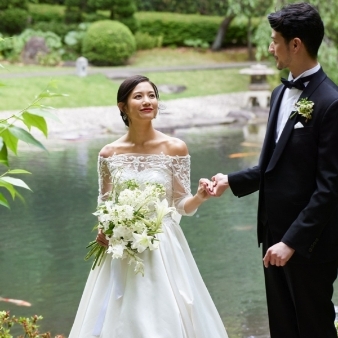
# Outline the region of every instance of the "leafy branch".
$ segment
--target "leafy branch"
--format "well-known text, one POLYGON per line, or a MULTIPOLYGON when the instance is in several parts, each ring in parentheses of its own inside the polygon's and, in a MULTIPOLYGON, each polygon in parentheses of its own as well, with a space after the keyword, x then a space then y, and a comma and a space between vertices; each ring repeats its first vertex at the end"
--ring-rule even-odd
MULTIPOLYGON (((44 317, 35 315, 29 318, 19 317, 21 318, 16 318, 15 316, 11 316, 9 311, 0 311, 0 338, 13 338, 11 332, 11 328, 18 325, 22 327, 25 336, 21 335, 17 337, 20 338, 51 338, 51 334, 49 332, 43 333, 39 333, 38 329, 39 325, 36 323, 44 317)), ((54 338, 65 338, 59 335, 54 338)))
MULTIPOLYGON (((46 122, 46 118, 50 118, 59 121, 58 117, 52 113, 53 107, 47 106, 41 103, 42 100, 49 98, 68 96, 67 94, 63 94, 51 91, 50 88, 56 88, 56 81, 51 81, 45 89, 25 108, 19 112, 0 120, 0 165, 6 166, 8 170, 0 175, 0 188, 7 190, 10 194, 13 200, 17 197, 24 201, 23 197, 20 194, 14 187, 18 187, 31 190, 25 182, 8 175, 17 174, 29 174, 28 171, 21 169, 10 169, 10 165, 8 155, 8 149, 16 156, 18 155, 18 144, 19 140, 40 148, 46 151, 46 149, 43 144, 34 137, 31 133, 33 127, 39 129, 47 138, 48 134, 48 127, 46 122), (23 126, 17 126, 19 122, 23 126)), ((10 208, 8 201, 0 191, 0 206, 4 206, 10 208)), ((1 37, 0 42, 3 40, 1 37)))

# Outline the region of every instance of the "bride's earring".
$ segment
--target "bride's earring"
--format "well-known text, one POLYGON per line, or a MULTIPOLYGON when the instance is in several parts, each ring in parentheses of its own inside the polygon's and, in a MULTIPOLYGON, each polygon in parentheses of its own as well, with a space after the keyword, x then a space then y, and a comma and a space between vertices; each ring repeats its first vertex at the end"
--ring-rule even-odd
POLYGON ((128 118, 126 113, 123 113, 123 114, 122 118, 125 122, 128 118))

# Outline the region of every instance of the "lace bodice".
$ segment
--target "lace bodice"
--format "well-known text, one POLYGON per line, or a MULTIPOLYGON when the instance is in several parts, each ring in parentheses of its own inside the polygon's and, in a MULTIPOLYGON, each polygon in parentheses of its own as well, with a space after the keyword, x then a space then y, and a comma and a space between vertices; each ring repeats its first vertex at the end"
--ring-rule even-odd
POLYGON ((98 157, 99 190, 98 203, 101 203, 104 198, 105 194, 113 189, 111 181, 117 169, 121 171, 120 180, 126 180, 133 179, 142 184, 148 182, 162 183, 166 190, 166 198, 170 206, 176 206, 177 212, 183 215, 188 215, 184 210, 185 199, 191 196, 190 183, 190 156, 171 156, 162 154, 115 154, 107 158, 98 157))

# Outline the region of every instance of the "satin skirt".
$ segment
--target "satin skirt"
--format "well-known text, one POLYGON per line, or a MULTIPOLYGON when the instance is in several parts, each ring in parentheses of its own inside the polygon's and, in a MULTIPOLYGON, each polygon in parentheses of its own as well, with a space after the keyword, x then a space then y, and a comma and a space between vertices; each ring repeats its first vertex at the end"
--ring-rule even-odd
POLYGON ((133 266, 128 265, 128 260, 113 259, 107 255, 99 267, 91 270, 84 290, 69 338, 92 338, 96 337, 105 338, 228 338, 225 328, 209 293, 203 281, 183 233, 178 223, 171 218, 166 220, 163 226, 163 233, 159 235, 160 242, 159 249, 152 251, 147 250, 140 255, 144 262, 144 278, 141 274, 135 275, 133 266))

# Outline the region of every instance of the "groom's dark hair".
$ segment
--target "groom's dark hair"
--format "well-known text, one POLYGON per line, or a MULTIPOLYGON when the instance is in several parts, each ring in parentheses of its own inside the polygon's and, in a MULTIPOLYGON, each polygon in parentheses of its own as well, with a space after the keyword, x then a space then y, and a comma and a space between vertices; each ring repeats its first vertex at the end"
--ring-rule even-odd
POLYGON ((318 11, 311 5, 307 3, 293 3, 285 6, 274 13, 269 14, 268 18, 271 28, 282 35, 286 43, 290 42, 294 38, 299 38, 305 46, 308 53, 313 59, 317 58, 318 51, 324 36, 324 26, 318 11))

